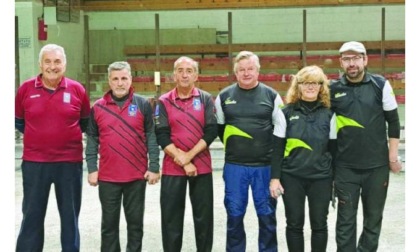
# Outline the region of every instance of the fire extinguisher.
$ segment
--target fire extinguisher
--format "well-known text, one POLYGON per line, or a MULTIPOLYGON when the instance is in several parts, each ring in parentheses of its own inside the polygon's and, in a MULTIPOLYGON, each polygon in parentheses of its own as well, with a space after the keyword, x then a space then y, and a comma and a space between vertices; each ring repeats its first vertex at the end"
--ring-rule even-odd
POLYGON ((38 21, 38 39, 42 41, 48 40, 47 39, 47 27, 48 27, 45 23, 44 19, 43 18, 39 18, 38 21))

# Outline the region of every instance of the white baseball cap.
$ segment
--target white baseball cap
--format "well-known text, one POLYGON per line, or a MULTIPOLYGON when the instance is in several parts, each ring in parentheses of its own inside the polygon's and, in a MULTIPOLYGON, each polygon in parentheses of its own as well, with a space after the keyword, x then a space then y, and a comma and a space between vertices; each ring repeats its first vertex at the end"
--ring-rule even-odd
POLYGON ((343 44, 339 50, 339 53, 343 53, 348 51, 352 51, 364 54, 366 54, 366 50, 363 44, 359 42, 355 41, 351 41, 343 44))

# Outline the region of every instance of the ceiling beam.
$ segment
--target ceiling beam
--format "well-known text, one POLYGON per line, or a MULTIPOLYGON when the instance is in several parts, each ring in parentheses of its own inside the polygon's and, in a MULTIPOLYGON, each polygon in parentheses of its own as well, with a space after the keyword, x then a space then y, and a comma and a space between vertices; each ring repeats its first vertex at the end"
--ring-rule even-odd
POLYGON ((81 0, 81 9, 85 11, 141 11, 164 10, 182 10, 205 9, 218 9, 241 8, 268 8, 291 7, 306 7, 333 6, 370 5, 382 5, 405 4, 405 0, 169 0, 128 0, 124 1, 112 0, 81 0))

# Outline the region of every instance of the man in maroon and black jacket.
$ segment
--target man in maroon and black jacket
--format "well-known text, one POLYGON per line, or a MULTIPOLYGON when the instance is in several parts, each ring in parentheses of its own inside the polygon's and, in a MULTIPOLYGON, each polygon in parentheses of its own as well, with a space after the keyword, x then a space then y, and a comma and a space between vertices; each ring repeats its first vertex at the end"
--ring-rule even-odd
POLYGON ((152 108, 147 99, 136 94, 131 86, 132 82, 131 67, 127 62, 113 62, 108 69, 108 75, 110 90, 93 105, 87 130, 86 160, 89 174, 88 179, 89 184, 93 186, 99 185, 99 194, 102 210, 101 241, 101 251, 120 251, 119 232, 120 211, 122 202, 127 223, 127 251, 141 251, 142 246, 146 183, 153 184, 157 183, 159 179, 159 149, 154 131, 154 125, 152 108), (98 153, 100 157, 98 166, 98 153))
POLYGON ((162 232, 163 245, 164 251, 181 251, 187 183, 189 185, 189 191, 193 212, 197 251, 211 251, 213 240, 213 191, 212 168, 209 146, 217 136, 217 126, 213 100, 210 94, 195 87, 195 82, 198 77, 198 63, 190 58, 181 56, 174 64, 174 79, 177 84, 176 88, 161 96, 155 112, 156 122, 156 132, 158 143, 165 152, 162 168, 161 196, 162 232))

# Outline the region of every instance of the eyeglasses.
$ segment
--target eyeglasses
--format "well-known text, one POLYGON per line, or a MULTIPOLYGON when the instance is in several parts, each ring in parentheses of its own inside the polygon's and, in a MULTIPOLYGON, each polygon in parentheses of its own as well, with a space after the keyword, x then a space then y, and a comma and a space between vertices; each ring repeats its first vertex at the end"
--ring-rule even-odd
POLYGON ((361 55, 356 55, 358 56, 348 57, 343 57, 341 58, 342 62, 346 63, 347 64, 351 62, 357 62, 361 60, 362 58, 363 60, 363 56, 361 55))
POLYGON ((322 85, 324 83, 322 82, 301 82, 298 84, 306 88, 313 87, 318 87, 322 85))

